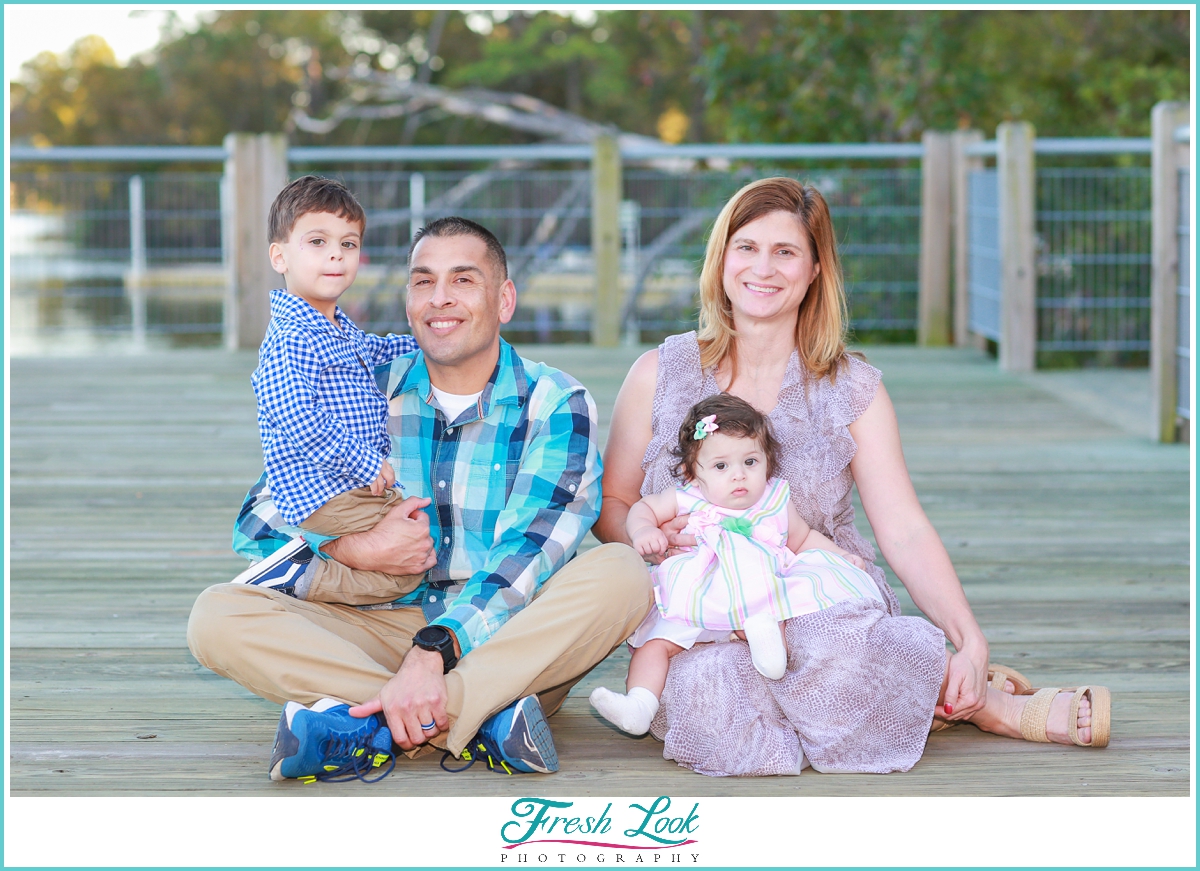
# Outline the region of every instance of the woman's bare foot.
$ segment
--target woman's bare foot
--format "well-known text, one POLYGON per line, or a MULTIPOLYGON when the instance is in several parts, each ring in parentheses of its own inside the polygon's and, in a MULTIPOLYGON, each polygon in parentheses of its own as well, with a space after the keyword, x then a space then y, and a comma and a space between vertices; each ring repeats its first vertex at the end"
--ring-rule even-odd
MULTIPOLYGON (((1021 738, 1021 717, 1025 706, 1033 696, 1013 695, 990 688, 984 708, 968 720, 982 730, 1007 737, 1021 738)), ((1054 743, 1072 745, 1068 730, 1071 692, 1060 692, 1052 700, 1046 730, 1047 737, 1054 743)), ((1091 742, 1091 702, 1085 695, 1079 702, 1076 721, 1076 729, 1079 740, 1086 744, 1091 742)))

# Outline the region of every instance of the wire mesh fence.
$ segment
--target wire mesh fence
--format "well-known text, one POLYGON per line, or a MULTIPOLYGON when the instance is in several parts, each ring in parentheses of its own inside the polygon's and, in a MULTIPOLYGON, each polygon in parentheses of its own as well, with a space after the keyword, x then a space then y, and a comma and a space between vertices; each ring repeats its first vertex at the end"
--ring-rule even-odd
POLYGON ((1092 168, 1039 168, 1036 187, 1038 352, 1148 352, 1150 347, 1151 175, 1148 167, 1096 167, 1092 168))
MULTIPOLYGON (((174 344, 219 344, 229 277, 223 265, 220 172, 84 172, 44 169, 12 174, 10 240, 14 334, 20 337, 91 333, 119 338, 157 336, 174 344)), ((696 326, 697 286, 706 235, 721 206, 742 184, 765 175, 790 175, 815 184, 830 202, 846 275, 852 326, 858 333, 909 342, 915 337, 920 213, 920 170, 914 166, 804 168, 743 164, 732 170, 626 168, 620 214, 626 331, 631 338, 649 341, 696 326)), ((591 172, 586 168, 535 169, 501 163, 477 170, 406 171, 321 168, 320 173, 341 178, 362 201, 369 220, 359 278, 344 299, 347 311, 367 330, 404 330, 405 260, 413 230, 433 218, 454 213, 477 221, 495 232, 508 252, 510 271, 519 289, 519 311, 505 333, 519 341, 588 341, 595 284, 591 247, 591 172)))
MULTIPOLYGON (((11 175, 9 241, 13 335, 17 337, 86 333, 123 338, 161 335, 172 343, 219 344, 229 281, 223 258, 222 175, 218 172, 85 172, 46 168, 11 175)), ((744 161, 727 169, 626 167, 620 217, 626 335, 647 342, 696 325, 697 285, 706 234, 723 203, 746 181, 767 175, 789 175, 815 184, 829 200, 845 269, 852 327, 860 337, 912 341, 916 328, 921 172, 913 163, 893 160, 888 165, 803 167, 744 161)), ((321 169, 323 174, 341 177, 362 200, 368 216, 364 264, 344 303, 351 316, 372 331, 404 329, 405 260, 414 227, 441 215, 460 214, 493 229, 505 245, 520 304, 506 333, 518 341, 588 341, 595 285, 591 246, 591 173, 586 166, 546 169, 503 161, 475 170, 321 169)), ((1146 167, 1042 167, 1037 174, 1038 355, 1145 354, 1149 348, 1150 174, 1146 167)), ((995 339, 1000 331, 994 170, 970 175, 971 329, 995 339)))
MULTIPOLYGON (((722 205, 741 186, 755 178, 776 174, 790 175, 817 185, 830 203, 847 281, 852 326, 856 331, 912 341, 916 326, 920 209, 920 170, 915 168, 829 168, 804 170, 755 167, 734 171, 696 170, 684 173, 632 168, 624 173, 620 220, 626 329, 633 339, 648 341, 695 326, 698 310, 697 285, 706 236, 722 205)), ((594 283, 591 247, 591 175, 587 169, 535 171, 495 168, 478 172, 331 172, 359 194, 369 215, 365 249, 370 264, 356 288, 346 295, 348 311, 370 330, 394 329, 403 316, 403 268, 412 229, 437 217, 454 213, 477 221, 496 233, 508 253, 510 273, 518 287, 518 311, 505 333, 524 341, 586 340, 590 333, 594 283)))
POLYGON ((227 280, 222 265, 221 173, 164 173, 40 171, 11 174, 8 243, 11 283, 12 331, 17 339, 39 336, 49 338, 68 333, 130 338, 135 331, 194 337, 204 344, 219 341, 227 280))

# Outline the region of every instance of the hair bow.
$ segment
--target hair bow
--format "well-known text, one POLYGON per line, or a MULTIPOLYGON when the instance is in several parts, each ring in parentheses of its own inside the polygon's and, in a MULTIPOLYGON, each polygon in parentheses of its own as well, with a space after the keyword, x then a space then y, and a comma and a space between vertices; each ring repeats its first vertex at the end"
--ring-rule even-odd
POLYGON ((718 425, 715 421, 715 414, 704 417, 697 422, 693 436, 694 440, 702 440, 709 434, 719 429, 718 425))

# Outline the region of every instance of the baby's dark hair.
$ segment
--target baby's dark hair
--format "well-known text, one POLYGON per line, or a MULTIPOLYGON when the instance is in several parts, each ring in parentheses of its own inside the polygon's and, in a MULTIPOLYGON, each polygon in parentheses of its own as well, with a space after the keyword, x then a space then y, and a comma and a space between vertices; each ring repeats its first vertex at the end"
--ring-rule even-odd
POLYGON ((743 399, 722 392, 709 397, 694 405, 685 417, 680 429, 678 446, 671 452, 678 461, 674 470, 677 476, 687 481, 694 480, 696 463, 703 440, 694 438, 697 423, 709 415, 714 415, 719 433, 732 437, 756 439, 765 456, 767 479, 775 477, 777 469, 779 445, 765 416, 743 399))

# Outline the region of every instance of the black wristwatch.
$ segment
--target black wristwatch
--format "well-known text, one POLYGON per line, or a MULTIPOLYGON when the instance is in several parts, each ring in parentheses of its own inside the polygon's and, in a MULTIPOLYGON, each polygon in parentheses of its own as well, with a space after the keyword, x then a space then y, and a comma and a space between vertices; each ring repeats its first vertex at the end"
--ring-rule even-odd
POLYGON ((440 653, 443 659, 444 667, 444 674, 452 670, 458 662, 458 657, 455 653, 454 638, 449 630, 441 626, 430 625, 422 628, 414 635, 413 646, 440 653))

